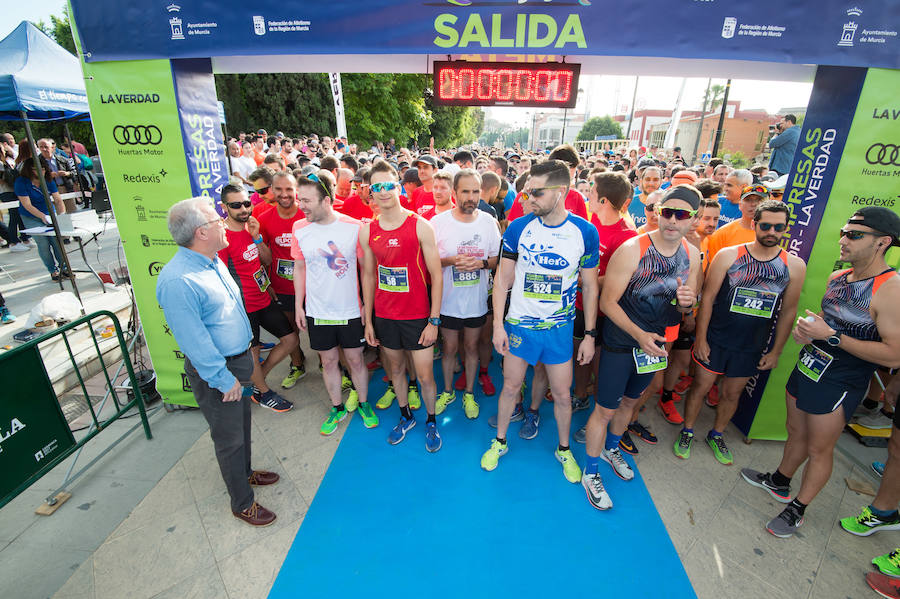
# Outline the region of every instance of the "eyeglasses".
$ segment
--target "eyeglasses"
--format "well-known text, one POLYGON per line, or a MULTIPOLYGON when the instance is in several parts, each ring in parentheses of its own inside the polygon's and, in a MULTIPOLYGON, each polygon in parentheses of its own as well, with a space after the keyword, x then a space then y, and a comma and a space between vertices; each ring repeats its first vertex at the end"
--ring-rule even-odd
POLYGON ((388 191, 389 192, 399 188, 401 184, 391 181, 386 182, 376 183, 370 185, 371 191, 377 193, 384 191, 388 191))
POLYGON ((651 212, 655 211, 656 203, 652 203, 650 204, 646 204, 645 207, 645 211, 650 212, 651 212))
POLYGON ((769 223, 757 223, 757 224, 761 231, 768 231, 773 228, 775 232, 780 233, 785 230, 787 225, 782 223, 777 224, 769 223))
POLYGON ((247 208, 251 208, 252 202, 248 200, 246 201, 230 202, 225 205, 234 210, 238 210, 242 207, 247 208))
POLYGON ((204 223, 197 227, 203 227, 216 223, 214 224, 224 225, 224 221, 220 218, 216 218, 216 219, 208 221, 204 223))
POLYGON ((535 188, 530 191, 522 191, 522 201, 528 201, 533 195, 535 199, 539 199, 543 196, 545 191, 552 189, 563 188, 567 185, 556 185, 554 186, 549 186, 541 188, 535 188))
POLYGON ((875 232, 852 230, 840 229, 840 238, 846 237, 851 240, 860 240, 866 235, 881 236, 885 236, 885 234, 879 232, 875 232))
POLYGON ((271 185, 260 188, 255 188, 256 193, 257 193, 261 196, 266 195, 269 191, 271 189, 271 185))
POLYGON ((686 220, 692 218, 697 214, 697 210, 691 210, 666 207, 661 207, 658 211, 659 215, 664 219, 670 219, 674 217, 677 220, 686 220))
POLYGON ((782 197, 784 192, 779 190, 775 190, 777 191, 771 191, 771 197, 774 198, 778 198, 782 197))

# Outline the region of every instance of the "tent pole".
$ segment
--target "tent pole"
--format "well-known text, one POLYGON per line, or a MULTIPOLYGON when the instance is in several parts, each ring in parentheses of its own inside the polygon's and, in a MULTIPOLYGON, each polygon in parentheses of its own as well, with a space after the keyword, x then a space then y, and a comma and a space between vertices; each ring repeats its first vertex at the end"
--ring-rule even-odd
POLYGON ((79 175, 76 156, 75 157, 74 147, 68 125, 68 121, 63 121, 64 129, 64 133, 66 141, 70 149, 70 156, 75 169, 75 181, 81 194, 82 204, 84 208, 88 207, 84 189, 81 182, 81 178, 79 175))
MULTIPOLYGON (((48 190, 44 176, 43 165, 40 159, 41 155, 37 149, 36 145, 29 121, 25 112, 20 111, 30 145, 33 159, 35 163, 35 172, 38 174, 41 190, 46 200, 54 231, 56 240, 63 258, 65 270, 73 275, 70 280, 77 298, 81 304, 81 297, 74 278, 68 256, 63 244, 59 226, 55 211, 51 207, 53 200, 48 190)), ((82 303, 81 311, 84 316, 85 311, 82 303)), ((60 279, 60 286, 62 290, 62 279, 60 279)))

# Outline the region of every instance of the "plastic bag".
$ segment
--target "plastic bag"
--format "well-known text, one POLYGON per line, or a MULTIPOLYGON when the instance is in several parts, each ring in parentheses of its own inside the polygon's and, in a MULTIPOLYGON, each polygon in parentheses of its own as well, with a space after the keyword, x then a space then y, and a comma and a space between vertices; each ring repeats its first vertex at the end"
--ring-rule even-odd
POLYGON ((74 320, 81 316, 82 305, 74 294, 70 292, 61 292, 43 298, 31 311, 26 321, 26 326, 30 328, 34 326, 35 324, 49 319, 58 322, 66 322, 74 320))

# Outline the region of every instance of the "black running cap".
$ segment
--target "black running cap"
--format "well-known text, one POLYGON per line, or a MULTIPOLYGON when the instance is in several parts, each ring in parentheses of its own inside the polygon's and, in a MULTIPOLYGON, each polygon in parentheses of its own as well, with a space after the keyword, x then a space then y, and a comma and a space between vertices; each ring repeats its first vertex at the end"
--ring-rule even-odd
POLYGON ((900 216, 895 212, 889 208, 877 206, 867 206, 857 210, 849 220, 848 223, 866 226, 893 238, 892 245, 900 247, 900 216))
POLYGON ((692 209, 698 210, 702 199, 702 195, 694 186, 685 184, 669 188, 660 203, 664 204, 670 200, 675 199, 683 200, 691 205, 692 209))

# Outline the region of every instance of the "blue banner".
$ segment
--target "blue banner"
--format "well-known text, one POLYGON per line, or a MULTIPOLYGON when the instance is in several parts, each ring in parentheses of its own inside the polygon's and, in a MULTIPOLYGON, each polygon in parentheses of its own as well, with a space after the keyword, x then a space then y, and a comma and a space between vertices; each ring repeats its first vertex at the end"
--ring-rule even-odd
POLYGON ((709 0, 647 0, 638 7, 623 7, 595 0, 563 1, 471 0, 287 2, 270 0, 224 5, 214 0, 156 0, 126 11, 118 0, 71 0, 73 16, 82 39, 86 62, 133 59, 306 54, 506 54, 611 55, 764 61, 784 63, 900 68, 900 11, 896 2, 871 0, 850 4, 842 0, 807 0, 801 3, 767 0, 745 3, 709 0))
POLYGON ((222 213, 219 202, 222 187, 228 182, 228 169, 211 61, 207 59, 172 60, 172 69, 175 86, 176 99, 190 178, 193 197, 204 196, 211 197, 217 210, 222 213))

